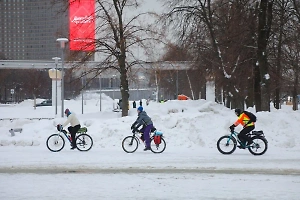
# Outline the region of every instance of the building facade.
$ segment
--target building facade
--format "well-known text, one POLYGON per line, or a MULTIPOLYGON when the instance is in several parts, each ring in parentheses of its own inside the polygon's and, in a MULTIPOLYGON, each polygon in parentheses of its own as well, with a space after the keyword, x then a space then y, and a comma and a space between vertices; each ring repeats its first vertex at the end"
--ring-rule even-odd
POLYGON ((59 43, 55 40, 60 37, 68 37, 68 12, 63 12, 64 8, 63 3, 54 3, 50 0, 0 0, 0 17, 1 21, 0 30, 0 60, 51 60, 51 58, 60 55, 59 43))

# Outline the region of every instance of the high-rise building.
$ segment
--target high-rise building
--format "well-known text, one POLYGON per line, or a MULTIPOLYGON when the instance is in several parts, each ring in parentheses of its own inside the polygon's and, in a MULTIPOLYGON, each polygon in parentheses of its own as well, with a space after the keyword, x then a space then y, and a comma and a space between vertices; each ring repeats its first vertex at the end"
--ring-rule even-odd
POLYGON ((55 40, 60 37, 64 37, 68 38, 68 12, 63 12, 64 8, 63 1, 55 1, 55 3, 51 0, 0 0, 0 55, 0 59, 19 60, 47 60, 60 55, 59 43, 55 40))

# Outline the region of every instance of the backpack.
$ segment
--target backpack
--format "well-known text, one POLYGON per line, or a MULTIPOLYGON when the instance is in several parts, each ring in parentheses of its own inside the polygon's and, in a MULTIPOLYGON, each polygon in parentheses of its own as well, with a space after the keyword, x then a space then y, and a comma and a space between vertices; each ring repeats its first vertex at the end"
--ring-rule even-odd
POLYGON ((253 113, 246 111, 243 112, 249 117, 251 122, 248 123, 255 122, 257 121, 257 118, 253 113))

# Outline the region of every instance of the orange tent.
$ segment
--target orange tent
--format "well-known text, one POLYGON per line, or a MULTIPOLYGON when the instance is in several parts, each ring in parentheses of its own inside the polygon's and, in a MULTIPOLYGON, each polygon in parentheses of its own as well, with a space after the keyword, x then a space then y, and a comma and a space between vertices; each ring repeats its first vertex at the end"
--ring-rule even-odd
POLYGON ((188 100, 190 98, 185 95, 181 94, 182 95, 178 95, 178 100, 188 100))

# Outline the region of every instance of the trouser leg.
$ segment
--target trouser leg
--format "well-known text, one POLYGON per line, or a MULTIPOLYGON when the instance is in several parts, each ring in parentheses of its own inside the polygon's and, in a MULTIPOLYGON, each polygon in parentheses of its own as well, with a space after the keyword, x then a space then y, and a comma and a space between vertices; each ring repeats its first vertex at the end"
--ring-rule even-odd
POLYGON ((251 127, 246 127, 239 133, 238 137, 244 145, 245 144, 247 140, 248 144, 249 142, 251 143, 252 141, 250 137, 246 135, 255 128, 253 127, 255 126, 249 126, 251 127))
POLYGON ((75 147, 76 146, 76 142, 75 139, 76 134, 80 128, 80 125, 75 125, 77 126, 72 127, 70 132, 72 140, 72 146, 75 147))
POLYGON ((147 125, 144 132, 144 136, 146 147, 150 147, 150 133, 152 127, 153 127, 152 123, 151 125, 147 125))

